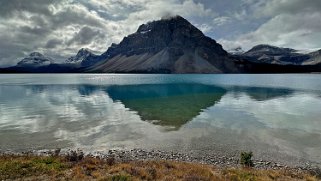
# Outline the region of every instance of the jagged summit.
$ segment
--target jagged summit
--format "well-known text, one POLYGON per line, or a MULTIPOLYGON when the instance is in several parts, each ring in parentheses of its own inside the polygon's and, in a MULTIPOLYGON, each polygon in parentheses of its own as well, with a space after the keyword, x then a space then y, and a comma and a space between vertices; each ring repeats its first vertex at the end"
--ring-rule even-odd
POLYGON ((82 48, 78 51, 77 55, 69 58, 65 61, 68 64, 78 64, 79 66, 83 66, 83 67, 87 66, 91 66, 98 62, 100 60, 98 55, 95 55, 90 49, 86 48, 82 48))
POLYGON ((155 21, 140 25, 136 32, 124 38, 121 43, 117 45, 113 44, 103 55, 107 58, 111 58, 120 53, 124 53, 128 56, 138 54, 145 52, 151 53, 155 53, 167 47, 171 48, 178 47, 188 47, 192 48, 197 46, 196 41, 197 37, 198 38, 204 37, 204 34, 194 26, 185 19, 180 16, 176 16, 169 19, 163 19, 155 21))
POLYGON ((17 66, 22 67, 34 67, 45 66, 49 65, 53 63, 53 60, 49 57, 47 57, 42 54, 38 52, 32 52, 29 56, 23 59, 19 62, 18 61, 17 66))
POLYGON ((159 20, 140 25, 136 32, 126 37, 118 44, 114 44, 101 56, 105 59, 105 63, 92 69, 95 71, 110 72, 154 72, 187 73, 211 73, 226 72, 227 70, 230 72, 235 72, 237 68, 228 57, 228 53, 214 40, 205 36, 202 32, 181 16, 175 16, 173 17, 159 20))
POLYGON ((71 57, 66 60, 66 63, 80 63, 87 58, 92 55, 94 54, 88 49, 86 48, 81 48, 78 52, 76 56, 71 57))
POLYGON ((141 25, 138 29, 136 33, 147 33, 153 31, 159 31, 163 29, 167 29, 173 32, 176 30, 184 30, 186 31, 178 32, 174 32, 176 33, 180 33, 186 35, 191 35, 195 37, 205 36, 204 35, 199 29, 198 29, 189 22, 189 21, 182 17, 178 15, 169 17, 165 18, 162 18, 161 20, 149 22, 149 23, 141 25))
POLYGON ((169 13, 167 14, 163 16, 162 16, 160 20, 168 20, 178 18, 180 18, 185 19, 181 16, 176 14, 177 15, 174 15, 169 13))
POLYGON ((85 52, 91 53, 92 51, 88 48, 81 48, 78 52, 78 53, 85 52))

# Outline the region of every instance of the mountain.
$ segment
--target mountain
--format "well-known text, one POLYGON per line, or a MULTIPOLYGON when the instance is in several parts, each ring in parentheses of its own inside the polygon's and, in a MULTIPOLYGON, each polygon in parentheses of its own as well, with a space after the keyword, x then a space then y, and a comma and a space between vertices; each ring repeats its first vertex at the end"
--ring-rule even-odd
POLYGON ((160 20, 141 25, 135 33, 126 37, 118 44, 114 44, 104 53, 100 57, 105 60, 97 65, 91 67, 86 71, 93 72, 110 72, 149 73, 227 73, 240 72, 240 68, 223 48, 214 40, 206 36, 198 29, 185 19, 179 16, 169 18, 160 20))
POLYGON ((310 59, 304 62, 303 65, 312 65, 321 64, 321 50, 317 50, 319 51, 312 52, 308 54, 310 57, 310 59))
POLYGON ((53 63, 53 60, 49 57, 47 57, 38 52, 33 52, 27 57, 23 59, 19 62, 17 63, 17 67, 38 67, 47 66, 53 63))
POLYGON ((77 65, 82 67, 86 67, 91 66, 95 64, 101 60, 100 57, 100 56, 93 54, 89 49, 83 48, 78 51, 77 55, 69 58, 64 62, 67 64, 72 64, 77 65))
POLYGON ((45 56, 40 53, 36 52, 34 52, 30 54, 30 55, 18 62, 16 66, 5 68, 0 69, 0 73, 71 73, 80 72, 78 68, 73 66, 71 66, 68 64, 63 64, 55 63, 55 62, 52 58, 45 56))
POLYGON ((316 52, 308 53, 301 53, 297 50, 288 48, 284 48, 268 45, 257 45, 248 51, 242 54, 232 55, 233 58, 238 61, 243 63, 243 71, 247 73, 300 73, 321 72, 321 50, 316 52))
POLYGON ((287 48, 282 48, 274 46, 268 45, 257 45, 248 51, 240 55, 242 56, 246 59, 253 62, 258 63, 267 63, 271 64, 288 65, 300 65, 311 58, 309 55, 298 53, 298 51, 293 49, 287 48))
POLYGON ((229 53, 233 55, 240 55, 246 52, 240 47, 238 47, 233 49, 228 50, 228 54, 229 53))

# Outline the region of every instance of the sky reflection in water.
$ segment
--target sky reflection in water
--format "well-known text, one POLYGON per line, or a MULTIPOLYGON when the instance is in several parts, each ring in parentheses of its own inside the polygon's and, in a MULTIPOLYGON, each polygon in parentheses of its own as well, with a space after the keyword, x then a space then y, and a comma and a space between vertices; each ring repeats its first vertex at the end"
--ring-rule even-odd
MULTIPOLYGON (((102 81, 98 82, 100 75, 65 75, 49 77, 47 82, 42 78, 35 75, 26 78, 17 75, 0 79, 0 150, 42 149, 59 147, 66 148, 82 148, 86 150, 104 150, 114 148, 137 148, 209 152, 223 150, 253 150, 257 155, 266 156, 278 154, 283 158, 287 157, 310 160, 321 163, 321 103, 320 90, 315 84, 305 82, 304 85, 315 85, 310 88, 299 85, 288 85, 282 84, 282 80, 291 79, 282 77, 291 75, 280 75, 280 83, 274 79, 258 77, 266 82, 266 87, 260 85, 260 80, 255 87, 255 75, 244 76, 238 84, 224 80, 222 75, 209 75, 205 77, 190 75, 182 77, 159 75, 158 79, 153 76, 131 75, 116 77, 111 81, 102 81), (249 86, 244 86, 245 82, 249 82, 249 86)), ((313 77, 305 76, 298 76, 304 81, 321 80, 321 76, 311 75, 313 77)), ((101 75, 102 79, 107 75, 101 75)))

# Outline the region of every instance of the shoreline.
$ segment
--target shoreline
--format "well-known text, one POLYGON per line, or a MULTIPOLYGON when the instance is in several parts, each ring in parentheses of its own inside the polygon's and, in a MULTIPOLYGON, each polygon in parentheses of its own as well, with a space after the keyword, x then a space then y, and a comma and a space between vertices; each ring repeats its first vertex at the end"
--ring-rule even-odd
MULTIPOLYGON (((240 162, 240 155, 234 155, 224 156, 216 154, 206 155, 200 155, 196 156, 190 153, 182 153, 174 151, 151 150, 137 149, 132 149, 128 150, 122 149, 114 149, 103 151, 84 152, 80 149, 75 150, 69 149, 55 149, 53 150, 35 150, 18 152, 8 151, 0 151, 0 156, 12 155, 15 156, 65 156, 73 152, 82 153, 86 157, 93 157, 105 160, 106 159, 112 158, 121 163, 135 161, 170 161, 201 164, 210 165, 220 168, 238 168, 242 167, 239 162, 240 162)), ((289 165, 283 164, 274 161, 255 158, 256 159, 252 159, 253 163, 253 168, 263 170, 279 170, 306 171, 320 171, 320 167, 307 162, 300 165, 289 165)))
POLYGON ((260 167, 254 159, 254 167, 247 167, 236 163, 228 164, 221 162, 221 164, 212 164, 204 163, 195 160, 187 161, 183 159, 184 155, 176 153, 170 155, 169 153, 160 153, 156 151, 152 154, 143 150, 134 150, 128 151, 114 150, 110 150, 108 154, 86 154, 79 150, 75 151, 69 150, 67 153, 59 149, 43 152, 7 153, 0 153, 0 180, 43 180, 47 181, 58 180, 86 180, 119 181, 158 180, 180 180, 184 181, 211 180, 223 181, 232 180, 240 181, 245 180, 305 180, 314 181, 321 180, 321 169, 312 170, 300 168, 292 168, 270 164, 265 167, 260 167))

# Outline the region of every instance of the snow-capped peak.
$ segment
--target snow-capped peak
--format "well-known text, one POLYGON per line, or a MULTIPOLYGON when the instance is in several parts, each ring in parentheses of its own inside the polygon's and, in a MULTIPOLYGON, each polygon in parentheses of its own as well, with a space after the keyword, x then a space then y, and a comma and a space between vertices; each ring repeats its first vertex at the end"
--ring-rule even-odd
POLYGON ((49 65, 53 63, 53 60, 49 57, 45 56, 38 52, 33 52, 27 57, 23 59, 19 62, 18 62, 17 66, 23 66, 34 67, 45 66, 49 65))
POLYGON ((88 58, 88 57, 93 55, 93 54, 90 50, 86 48, 83 48, 79 50, 76 56, 71 57, 66 60, 66 63, 80 63, 88 58))
POLYGON ((244 53, 245 52, 241 47, 237 47, 235 48, 227 51, 233 55, 239 55, 244 53))

